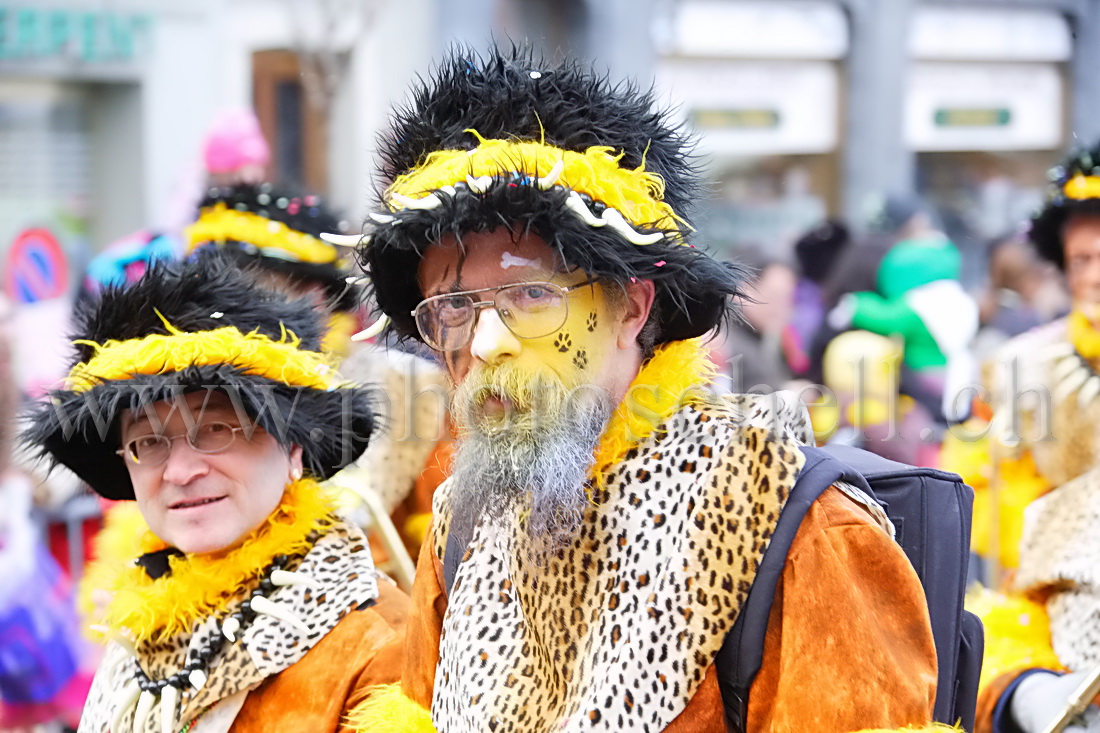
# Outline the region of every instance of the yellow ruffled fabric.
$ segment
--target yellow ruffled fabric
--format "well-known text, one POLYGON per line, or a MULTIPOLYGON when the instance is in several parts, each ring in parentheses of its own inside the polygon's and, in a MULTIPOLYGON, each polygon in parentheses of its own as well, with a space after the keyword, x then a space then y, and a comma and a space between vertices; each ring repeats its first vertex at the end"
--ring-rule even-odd
POLYGON ((623 400, 614 413, 597 446, 591 475, 597 485, 601 485, 608 469, 621 462, 628 452, 648 437, 672 415, 687 405, 702 398, 715 370, 700 339, 672 341, 657 348, 632 382, 623 400))
POLYGON ((136 374, 150 375, 178 371, 193 366, 229 364, 243 369, 247 372, 289 385, 327 390, 333 383, 335 376, 331 356, 299 348, 301 340, 291 332, 284 330, 281 339, 277 341, 257 332, 244 333, 231 326, 206 331, 184 332, 163 321, 168 334, 151 334, 141 338, 124 340, 109 340, 101 344, 93 341, 79 340, 73 343, 92 347, 96 352, 92 358, 73 367, 68 376, 68 388, 76 392, 85 392, 105 380, 127 379, 136 374))
POLYGON ((348 714, 348 726, 363 733, 436 733, 431 719, 430 712, 405 695, 399 683, 374 688, 366 699, 348 714))
POLYGON ((980 689, 1005 672, 1027 667, 1039 667, 1057 670, 1063 669, 1051 646, 1049 618, 1044 605, 1017 594, 1007 594, 979 587, 967 594, 966 608, 980 618, 985 628, 985 648, 980 683, 980 689))
POLYGON ((415 169, 398 177, 390 187, 385 198, 391 209, 395 211, 407 208, 394 195, 419 198, 450 185, 466 181, 468 177, 496 176, 515 172, 533 177, 545 177, 560 163, 562 169, 556 183, 574 191, 585 194, 617 210, 633 225, 678 231, 682 221, 663 199, 664 181, 659 175, 645 170, 644 163, 636 169, 623 169, 619 164, 622 154, 607 146, 591 146, 583 152, 567 150, 542 142, 482 138, 475 130, 467 130, 481 141, 473 150, 445 150, 433 152, 415 169))
POLYGON ((197 221, 183 230, 188 253, 207 243, 219 244, 229 241, 245 242, 256 246, 264 255, 288 261, 312 264, 330 264, 338 262, 337 248, 309 234, 292 229, 285 224, 250 212, 230 209, 221 201, 214 205, 203 209, 197 221))
POLYGON ((241 588, 257 579, 275 555, 292 555, 307 552, 312 546, 310 534, 325 531, 333 522, 333 501, 328 492, 312 479, 304 478, 289 485, 278 508, 237 547, 224 554, 170 557, 170 574, 153 581, 134 560, 144 554, 165 549, 168 545, 152 533, 136 511, 127 508, 110 520, 96 539, 95 558, 88 566, 81 588, 81 609, 91 624, 106 627, 108 634, 120 634, 139 641, 161 641, 192 628, 197 621, 227 610, 241 588))

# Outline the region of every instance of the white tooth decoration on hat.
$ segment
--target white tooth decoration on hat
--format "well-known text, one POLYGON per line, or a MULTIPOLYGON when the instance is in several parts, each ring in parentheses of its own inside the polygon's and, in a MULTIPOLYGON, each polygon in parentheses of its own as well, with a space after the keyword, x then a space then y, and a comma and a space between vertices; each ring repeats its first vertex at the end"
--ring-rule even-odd
POLYGON ((456 190, 454 186, 448 184, 448 185, 441 186, 439 190, 449 196, 453 196, 456 194, 456 190))
POLYGON ((268 615, 284 621, 304 634, 310 634, 310 629, 301 619, 288 609, 279 605, 263 596, 256 596, 250 600, 252 610, 259 614, 268 615))
POLYGON ((395 221, 395 217, 391 215, 374 212, 370 212, 369 217, 378 224, 391 224, 395 221))
POLYGON ((1080 361, 1073 355, 1062 360, 1053 367, 1052 374, 1055 382, 1060 381, 1080 367, 1080 361))
POLYGON ((538 188, 545 191, 550 189, 557 181, 564 169, 564 157, 556 163, 547 175, 537 179, 538 188))
POLYGON ((584 222, 590 226, 595 227, 604 227, 607 223, 605 220, 595 216, 585 203, 579 194, 575 191, 570 191, 565 203, 567 208, 574 212, 584 222))
POLYGON ((240 622, 234 617, 230 616, 223 622, 221 632, 232 643, 236 642, 235 634, 240 630, 241 626, 240 622))
POLYGON ((155 703, 156 699, 152 692, 146 691, 142 691, 139 697, 132 724, 132 733, 140 733, 144 730, 146 721, 155 703))
POLYGON ((1077 370, 1068 375, 1058 386, 1053 395, 1055 402, 1060 402, 1068 397, 1077 389, 1082 386, 1089 377, 1091 373, 1089 369, 1084 366, 1080 366, 1077 370))
POLYGON ((1100 376, 1095 375, 1088 379, 1082 387, 1078 395, 1078 402, 1080 407, 1085 408, 1100 392, 1100 376))
POLYGON ((208 680, 207 674, 202 669, 196 669, 188 674, 188 680, 196 692, 202 689, 208 680))
POLYGON ((640 245, 654 244, 664 238, 664 233, 656 232, 648 234, 641 234, 635 230, 617 209, 607 208, 603 214, 603 220, 612 228, 633 244, 640 245))
POLYGON ((141 692, 140 685, 137 679, 131 679, 122 690, 117 697, 117 701, 114 715, 112 717, 109 730, 113 732, 121 730, 121 726, 122 720, 127 712, 136 704, 141 692))
POLYGON ((410 210, 431 210, 440 206, 442 202, 438 195, 432 193, 418 199, 406 196, 399 193, 392 193, 391 200, 410 210))
POLYGON ((178 703, 180 690, 172 685, 166 685, 163 690, 161 697, 161 733, 175 733, 175 728, 176 708, 178 703))
POLYGON ((335 246, 350 247, 355 247, 365 240, 369 241, 369 237, 357 234, 344 234, 324 232, 320 234, 320 238, 324 241, 335 246))
POLYGON ((270 574, 269 579, 274 586, 308 585, 313 580, 308 576, 298 572, 287 571, 280 569, 275 569, 270 574))
POLYGON ((383 314, 372 324, 365 329, 354 334, 349 338, 353 341, 357 342, 366 340, 378 335, 389 323, 389 317, 383 314))
POLYGON ((475 177, 471 175, 467 175, 466 181, 470 189, 475 193, 481 194, 487 191, 492 182, 492 178, 489 176, 485 176, 475 177))

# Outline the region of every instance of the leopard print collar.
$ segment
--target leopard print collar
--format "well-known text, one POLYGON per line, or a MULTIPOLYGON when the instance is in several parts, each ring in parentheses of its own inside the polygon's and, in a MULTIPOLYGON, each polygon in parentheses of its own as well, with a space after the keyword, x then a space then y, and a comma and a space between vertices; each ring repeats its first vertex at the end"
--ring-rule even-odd
MULTIPOLYGON (((207 681, 200 689, 185 688, 173 717, 178 727, 219 701, 248 690, 297 662, 351 610, 378 598, 378 574, 373 565, 365 536, 357 527, 337 520, 306 554, 295 571, 308 579, 307 583, 280 587, 268 596, 276 605, 305 622, 310 633, 302 633, 284 619, 261 614, 241 632, 235 643, 225 645, 212 662, 207 681)), ((178 633, 169 638, 143 641, 135 645, 136 658, 118 643, 111 644, 96 677, 82 720, 82 730, 106 731, 124 703, 120 693, 135 676, 138 666, 150 679, 164 679, 183 668, 189 658, 222 633, 223 613, 200 619, 190 631, 178 633)), ((158 698, 143 727, 131 728, 135 712, 133 705, 121 716, 122 729, 161 733, 161 702, 158 698)), ((254 582, 237 595, 238 603, 253 589, 254 582)))
POLYGON ((1034 501, 1026 510, 1024 531, 1020 548, 1020 564, 1014 583, 1019 590, 1035 597, 1050 597, 1047 601, 1053 647, 1062 664, 1073 671, 1091 669, 1100 664, 1100 569, 1094 560, 1100 553, 1100 535, 1095 531, 1100 518, 1100 468, 1095 468, 1034 501))
MULTIPOLYGON (((432 705, 433 721, 439 731, 579 731, 662 730, 687 706, 738 614, 784 503, 804 460, 797 445, 810 434, 802 416, 773 396, 743 395, 685 405, 607 470, 606 479, 595 490, 581 530, 571 544, 537 565, 531 563, 522 504, 509 512, 482 519, 455 576, 444 621, 432 705)), ((451 484, 445 484, 436 492, 435 550, 442 558, 447 535, 451 484)))

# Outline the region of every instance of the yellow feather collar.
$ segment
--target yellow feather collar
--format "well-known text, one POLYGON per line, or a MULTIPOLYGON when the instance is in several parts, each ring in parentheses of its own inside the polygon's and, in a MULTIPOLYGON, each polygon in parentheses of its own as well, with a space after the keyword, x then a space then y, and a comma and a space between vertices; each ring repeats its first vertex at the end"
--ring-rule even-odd
POLYGON ((1075 309, 1068 315, 1068 325, 1069 339, 1079 355, 1093 363, 1100 358, 1100 331, 1083 312, 1075 309))
POLYGON ((282 502, 263 524, 236 548, 221 556, 197 555, 169 558, 170 573, 154 581, 134 561, 138 556, 167 548, 167 544, 153 535, 135 510, 126 511, 121 521, 110 522, 96 539, 96 559, 90 564, 81 585, 85 611, 95 594, 106 594, 104 607, 92 622, 106 627, 111 633, 122 634, 138 640, 158 642, 192 629, 196 622, 223 611, 253 583, 276 555, 292 555, 306 552, 312 547, 311 534, 325 531, 333 522, 333 502, 331 497, 315 480, 304 478, 287 487, 282 502))
POLYGON ((621 461, 631 449, 648 437, 672 415, 686 405, 699 400, 705 393, 705 388, 716 370, 699 338, 672 342, 658 347, 636 376, 608 424, 595 451, 595 461, 591 474, 597 485, 602 484, 606 471, 621 461))

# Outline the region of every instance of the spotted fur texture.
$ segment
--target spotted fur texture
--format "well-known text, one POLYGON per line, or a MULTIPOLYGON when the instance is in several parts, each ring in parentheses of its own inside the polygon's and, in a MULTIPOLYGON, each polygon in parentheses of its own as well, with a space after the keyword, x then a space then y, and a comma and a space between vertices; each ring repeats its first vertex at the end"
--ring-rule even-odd
MULTIPOLYGON (((349 612, 378 595, 378 579, 364 535, 357 527, 341 522, 320 539, 295 570, 312 578, 311 584, 282 587, 268 596, 271 600, 292 611, 310 627, 310 634, 304 636, 281 620, 260 614, 240 635, 236 643, 227 644, 214 660, 207 684, 197 693, 189 688, 181 697, 181 708, 174 717, 178 721, 191 720, 212 704, 252 687, 296 663, 349 612)), ((190 649, 199 649, 219 635, 222 617, 206 619, 196 624, 192 633, 178 635, 163 643, 151 643, 138 646, 139 660, 129 657, 112 669, 105 663, 97 673, 81 722, 81 730, 106 733, 116 710, 116 696, 128 680, 132 679, 139 661, 144 672, 154 680, 170 676, 185 666, 190 649)), ((160 733, 159 701, 141 730, 145 733, 160 733)), ((250 593, 254 584, 235 589, 242 602, 250 593)), ((131 731, 133 711, 123 718, 123 730, 131 731)), ((107 659, 119 658, 117 644, 111 644, 107 659)))
POLYGON ((1033 597, 1048 597, 1047 608, 1050 620, 1051 642, 1060 662, 1068 669, 1076 671, 1092 670, 1100 661, 1100 569, 1095 561, 1100 554, 1100 534, 1096 531, 1100 520, 1100 469, 1093 469, 1034 501, 1027 509, 1025 529, 1020 548, 1020 566, 1014 582, 1018 589, 1033 597))
MULTIPOLYGON (((745 396, 686 406, 606 473, 573 543, 536 567, 529 558, 524 508, 482 520, 457 571, 444 622, 432 706, 433 719, 439 731, 662 731, 690 701, 745 599, 780 512, 804 459, 797 446, 810 434, 801 414, 772 397, 745 396)), ((436 494, 435 550, 442 558, 449 524, 450 487, 445 484, 436 494)))

